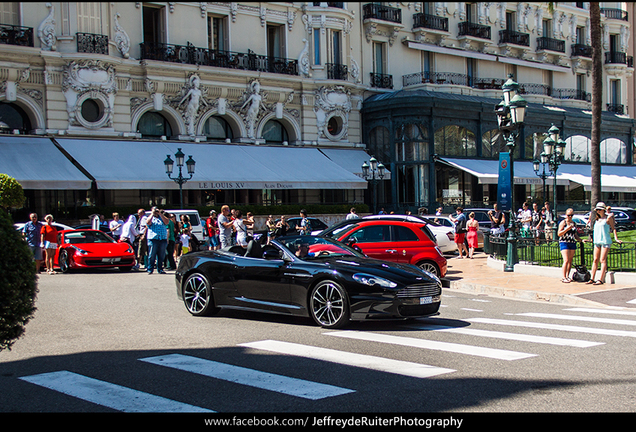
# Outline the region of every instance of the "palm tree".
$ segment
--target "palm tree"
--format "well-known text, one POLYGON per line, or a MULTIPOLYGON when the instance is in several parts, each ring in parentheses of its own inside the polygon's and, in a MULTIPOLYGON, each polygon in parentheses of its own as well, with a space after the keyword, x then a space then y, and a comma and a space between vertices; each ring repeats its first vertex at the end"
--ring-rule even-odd
MULTIPOLYGON (((592 93, 591 98, 592 108, 591 131, 591 147, 590 151, 591 161, 591 203, 592 209, 601 199, 601 171, 600 148, 601 125, 603 68, 602 63, 602 35, 600 17, 600 8, 598 2, 590 2, 590 17, 591 33, 592 55, 592 93)), ((591 215, 596 214, 592 210, 591 215)))

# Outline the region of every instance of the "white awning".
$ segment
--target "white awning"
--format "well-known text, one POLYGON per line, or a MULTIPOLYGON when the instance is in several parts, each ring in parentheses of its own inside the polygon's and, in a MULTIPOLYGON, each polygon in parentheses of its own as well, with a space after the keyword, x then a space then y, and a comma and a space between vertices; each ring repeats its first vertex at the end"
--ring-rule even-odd
MULTIPOLYGON (((337 164, 313 147, 301 147, 197 143, 184 143, 156 141, 120 141, 77 139, 57 139, 58 143, 88 172, 94 177, 99 189, 171 189, 177 187, 176 183, 169 179, 165 171, 164 161, 169 154, 174 161, 174 155, 180 147, 187 158, 191 155, 196 162, 194 177, 183 185, 184 189, 367 189, 367 182, 337 164)), ((178 169, 175 162, 173 177, 178 175, 178 169)), ((185 165, 182 174, 188 178, 185 165)))
MULTIPOLYGON (((601 165, 601 192, 621 192, 636 193, 636 166, 601 165)), ((564 164, 559 167, 559 174, 573 182, 583 185, 586 192, 591 190, 591 165, 564 164)))
MULTIPOLYGON (((361 178, 363 178, 362 171, 362 166, 365 161, 368 164, 371 157, 367 152, 362 149, 321 148, 320 151, 337 164, 352 173, 361 178)), ((391 172, 385 167, 385 174, 382 180, 391 180, 391 172)), ((380 161, 384 163, 386 161, 380 161)))
POLYGON ((0 135, 0 173, 4 173, 14 178, 22 185, 23 189, 66 190, 84 190, 91 188, 91 179, 82 173, 55 145, 49 138, 4 135, 0 135))
MULTIPOLYGON (((482 184, 497 184, 499 175, 499 161, 490 159, 469 159, 449 158, 445 157, 438 160, 472 175, 478 178, 478 182, 482 184)), ((543 185, 543 180, 535 174, 532 162, 525 161, 514 161, 514 180, 515 184, 532 184, 543 185)), ((557 185, 569 185, 570 180, 560 171, 557 172, 557 185)), ((545 180, 552 184, 553 180, 545 180)))

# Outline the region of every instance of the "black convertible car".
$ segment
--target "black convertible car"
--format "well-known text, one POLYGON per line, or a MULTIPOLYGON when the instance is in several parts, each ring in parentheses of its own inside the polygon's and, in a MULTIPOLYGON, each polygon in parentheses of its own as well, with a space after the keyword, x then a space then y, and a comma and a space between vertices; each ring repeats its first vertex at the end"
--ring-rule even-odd
POLYGON ((192 315, 207 316, 215 314, 222 308, 228 308, 311 317, 317 324, 326 328, 340 328, 350 321, 390 318, 423 317, 438 314, 441 298, 441 282, 437 277, 410 265, 387 262, 369 258, 353 248, 332 239, 312 236, 279 237, 267 246, 251 240, 247 248, 235 246, 220 250, 189 253, 182 256, 176 274, 177 294, 192 315))

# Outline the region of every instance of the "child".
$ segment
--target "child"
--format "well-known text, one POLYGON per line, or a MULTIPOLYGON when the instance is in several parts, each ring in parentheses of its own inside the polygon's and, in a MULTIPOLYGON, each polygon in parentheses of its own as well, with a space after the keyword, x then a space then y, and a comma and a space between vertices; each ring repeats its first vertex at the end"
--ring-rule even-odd
POLYGON ((182 248, 182 255, 184 255, 189 252, 190 234, 190 230, 188 229, 184 229, 180 237, 182 248))

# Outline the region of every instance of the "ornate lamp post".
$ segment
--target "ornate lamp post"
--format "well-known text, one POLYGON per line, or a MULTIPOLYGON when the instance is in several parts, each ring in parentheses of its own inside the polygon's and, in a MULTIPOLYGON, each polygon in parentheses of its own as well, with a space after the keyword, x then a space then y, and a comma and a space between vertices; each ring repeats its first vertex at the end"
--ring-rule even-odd
POLYGON ((184 154, 179 147, 178 150, 175 154, 176 162, 179 169, 178 176, 173 178, 172 175, 174 162, 168 154, 164 162, 166 173, 170 179, 174 181, 179 185, 180 195, 180 209, 183 209, 184 205, 183 200, 183 185, 193 177, 195 170, 195 162, 190 154, 188 159, 185 163, 187 167, 187 171, 190 176, 189 178, 182 177, 182 169, 184 162, 184 154))
MULTIPOLYGON (((555 214, 554 220, 558 222, 557 205, 557 172, 559 167, 563 160, 564 149, 566 145, 565 141, 560 138, 559 129, 553 123, 548 132, 548 137, 543 141, 544 151, 542 154, 542 160, 545 156, 546 161, 549 166, 551 174, 550 175, 554 177, 553 188, 553 206, 555 214)), ((553 239, 557 240, 557 234, 558 228, 555 222, 553 229, 553 239)))
POLYGON ((535 159, 533 162, 533 166, 535 173, 538 177, 542 179, 543 191, 543 199, 547 201, 547 192, 546 179, 552 176, 552 172, 550 170, 548 162, 548 158, 544 151, 540 156, 540 160, 535 159), (548 167, 546 171, 546 166, 548 167))
POLYGON ((514 272, 514 265, 518 262, 517 247, 516 220, 514 209, 514 151, 520 128, 524 124, 527 105, 526 100, 518 94, 519 84, 513 80, 513 75, 509 73, 508 80, 502 85, 503 95, 503 99, 495 108, 499 129, 502 133, 508 149, 509 157, 511 194, 510 199, 511 206, 509 219, 509 228, 507 242, 507 259, 504 271, 509 272, 514 272))
POLYGON ((363 176, 367 181, 371 180, 372 186, 372 208, 374 215, 376 212, 376 187, 378 180, 383 178, 385 174, 385 169, 384 165, 380 162, 378 162, 376 158, 372 156, 370 159, 370 165, 365 161, 362 166, 362 170, 363 176))

